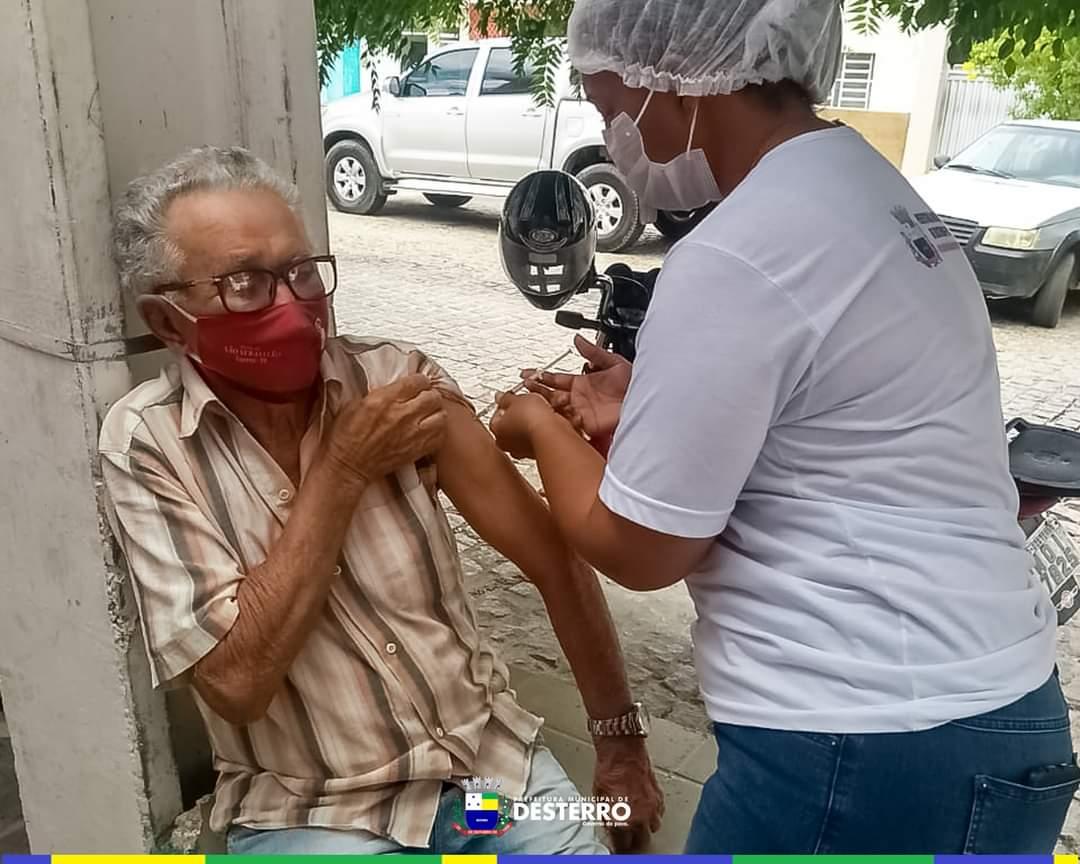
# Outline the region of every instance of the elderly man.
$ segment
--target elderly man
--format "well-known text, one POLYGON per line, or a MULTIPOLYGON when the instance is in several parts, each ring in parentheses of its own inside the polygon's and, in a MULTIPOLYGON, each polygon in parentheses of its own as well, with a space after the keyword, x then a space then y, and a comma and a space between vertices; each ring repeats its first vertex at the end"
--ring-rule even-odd
POLYGON ((578 795, 563 770, 537 736, 542 721, 516 704, 505 667, 479 632, 438 492, 442 489, 481 536, 514 561, 541 592, 593 720, 596 741, 596 794, 629 797, 634 813, 616 844, 632 845, 657 828, 663 805, 644 747, 642 709, 630 695, 614 630, 595 576, 567 549, 543 503, 496 447, 449 376, 417 350, 390 341, 327 338, 328 300, 338 283, 334 258, 314 254, 297 209, 296 190, 243 149, 206 146, 133 183, 117 210, 114 244, 120 277, 146 323, 175 355, 176 363, 111 407, 99 440, 114 529, 131 567, 155 685, 190 685, 208 728, 220 774, 211 824, 241 853, 379 853, 426 848, 438 853, 603 852, 590 827, 569 822, 520 822, 504 834, 471 834, 462 817, 463 781, 475 776, 498 778, 510 799, 578 795))

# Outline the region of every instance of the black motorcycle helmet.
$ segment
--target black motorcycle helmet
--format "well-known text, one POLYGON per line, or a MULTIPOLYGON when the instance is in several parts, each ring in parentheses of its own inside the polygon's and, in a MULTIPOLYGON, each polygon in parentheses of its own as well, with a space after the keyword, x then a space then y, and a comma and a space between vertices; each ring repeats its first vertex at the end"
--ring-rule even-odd
POLYGON ((536 307, 549 311, 562 307, 581 288, 592 272, 597 240, 594 208, 585 187, 572 175, 558 170, 541 170, 529 174, 515 185, 505 202, 499 228, 500 255, 507 276, 524 296, 536 307))

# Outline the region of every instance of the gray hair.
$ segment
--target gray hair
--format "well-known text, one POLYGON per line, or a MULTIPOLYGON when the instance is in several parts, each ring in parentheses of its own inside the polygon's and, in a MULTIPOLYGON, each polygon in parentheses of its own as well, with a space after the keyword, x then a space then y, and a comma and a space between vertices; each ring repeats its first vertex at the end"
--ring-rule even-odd
POLYGON ((114 214, 113 250, 122 288, 137 296, 161 284, 177 280, 183 263, 182 253, 169 238, 165 230, 165 216, 170 204, 180 196, 194 191, 216 189, 264 189, 277 193, 297 213, 300 197, 295 186, 282 178, 265 162, 244 148, 204 146, 190 150, 161 168, 130 183, 114 214))

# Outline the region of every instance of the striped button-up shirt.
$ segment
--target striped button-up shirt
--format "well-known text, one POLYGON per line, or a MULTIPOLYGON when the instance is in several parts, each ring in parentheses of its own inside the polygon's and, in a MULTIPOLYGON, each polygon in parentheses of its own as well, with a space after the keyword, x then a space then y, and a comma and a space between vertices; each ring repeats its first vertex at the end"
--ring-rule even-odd
MULTIPOLYGON (((235 824, 264 829, 305 826, 365 829, 408 846, 427 846, 444 780, 474 775, 499 777, 511 798, 523 794, 540 720, 518 706, 508 686, 508 672, 480 633, 465 587, 453 535, 438 500, 435 468, 408 467, 364 491, 347 534, 326 606, 264 717, 242 728, 226 722, 194 694, 209 731, 219 777, 211 826, 220 832, 235 824)), ((283 471, 184 359, 114 404, 103 424, 100 445, 112 527, 130 567, 155 685, 185 684, 194 665, 226 635, 238 615, 237 590, 247 572, 267 559, 286 522, 296 491, 283 471)), ((449 398, 465 399, 441 368, 406 345, 335 338, 330 340, 322 362, 323 392, 300 448, 303 477, 339 405, 414 372, 426 373, 449 398)))

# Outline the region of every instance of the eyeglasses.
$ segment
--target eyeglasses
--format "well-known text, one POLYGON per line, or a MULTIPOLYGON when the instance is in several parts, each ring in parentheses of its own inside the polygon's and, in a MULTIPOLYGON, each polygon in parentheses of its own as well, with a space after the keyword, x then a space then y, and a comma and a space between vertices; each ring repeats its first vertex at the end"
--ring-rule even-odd
POLYGON ((332 255, 311 257, 290 264, 287 268, 278 271, 258 268, 251 268, 204 279, 167 285, 155 289, 154 293, 165 294, 204 284, 214 284, 226 310, 233 313, 247 313, 260 311, 273 305, 279 281, 284 281, 298 300, 314 300, 331 296, 337 288, 336 258, 332 255))

